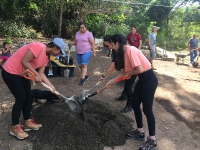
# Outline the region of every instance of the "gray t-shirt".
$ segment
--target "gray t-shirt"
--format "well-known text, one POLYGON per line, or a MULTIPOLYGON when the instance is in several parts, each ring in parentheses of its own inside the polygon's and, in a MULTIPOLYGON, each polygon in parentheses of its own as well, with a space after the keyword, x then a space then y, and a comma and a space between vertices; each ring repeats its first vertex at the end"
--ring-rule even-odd
POLYGON ((156 44, 156 34, 153 32, 151 32, 148 36, 148 37, 150 40, 150 45, 152 46, 156 44))
POLYGON ((188 42, 190 45, 190 50, 193 49, 199 48, 198 47, 198 43, 199 43, 198 39, 194 38, 196 39, 191 38, 188 42))

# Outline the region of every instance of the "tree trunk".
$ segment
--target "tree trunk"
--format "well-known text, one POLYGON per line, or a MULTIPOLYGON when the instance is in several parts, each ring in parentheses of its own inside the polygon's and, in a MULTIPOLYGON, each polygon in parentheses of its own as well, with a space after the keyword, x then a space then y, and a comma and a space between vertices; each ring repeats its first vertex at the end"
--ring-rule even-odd
POLYGON ((62 15, 63 9, 62 0, 60 0, 60 12, 59 25, 58 32, 58 36, 61 37, 61 33, 62 25, 62 15))

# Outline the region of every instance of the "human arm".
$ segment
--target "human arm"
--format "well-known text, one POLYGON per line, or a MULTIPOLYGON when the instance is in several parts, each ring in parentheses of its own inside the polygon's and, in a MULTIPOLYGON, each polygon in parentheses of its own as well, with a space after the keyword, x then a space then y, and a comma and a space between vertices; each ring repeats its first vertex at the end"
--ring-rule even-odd
POLYGON ((142 40, 139 40, 139 45, 138 49, 141 49, 142 44, 142 40))
POLYGON ((102 79, 102 82, 105 78, 106 77, 110 75, 111 74, 116 71, 115 66, 115 62, 112 62, 109 67, 104 74, 102 74, 101 78, 98 80, 101 81, 102 79))
POLYGON ((151 51, 152 49, 150 42, 150 38, 148 38, 148 42, 149 48, 151 51))
POLYGON ((136 67, 131 71, 127 72, 126 75, 129 76, 137 75, 143 73, 143 70, 141 65, 136 67))
POLYGON ((108 88, 112 87, 110 85, 116 82, 116 79, 126 75, 124 73, 123 71, 119 71, 121 72, 115 77, 110 80, 106 83, 106 87, 108 88))
POLYGON ((42 79, 39 73, 32 67, 30 63, 35 57, 33 53, 29 50, 28 50, 24 56, 21 62, 22 66, 26 69, 28 69, 36 75, 36 82, 40 82, 38 83, 42 82, 42 79))
POLYGON ((3 48, 2 49, 2 53, 5 53, 9 51, 11 49, 3 48))
POLYGON ((38 72, 41 77, 43 82, 45 83, 53 89, 54 92, 55 90, 55 88, 48 79, 44 73, 45 69, 45 66, 43 66, 39 68, 38 71, 38 72))
POLYGON ((94 57, 96 57, 95 44, 94 39, 90 39, 89 41, 91 45, 92 53, 94 57))
POLYGON ((10 50, 10 56, 14 54, 13 53, 11 49, 10 50))
POLYGON ((70 45, 76 45, 76 40, 69 42, 70 45))

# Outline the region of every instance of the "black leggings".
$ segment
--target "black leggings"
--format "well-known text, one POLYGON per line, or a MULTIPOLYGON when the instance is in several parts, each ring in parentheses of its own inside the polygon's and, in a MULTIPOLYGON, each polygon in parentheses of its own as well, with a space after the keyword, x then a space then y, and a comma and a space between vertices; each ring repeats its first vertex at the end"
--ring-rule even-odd
POLYGON ((124 91, 122 92, 126 93, 127 97, 127 101, 126 105, 131 105, 132 97, 132 93, 133 93, 132 89, 133 83, 134 83, 137 76, 138 75, 134 75, 132 76, 131 77, 131 78, 127 80, 125 80, 124 89, 124 91))
POLYGON ((31 105, 31 98, 30 100, 31 94, 31 87, 30 80, 24 78, 17 75, 11 74, 7 72, 2 68, 2 77, 4 81, 7 85, 9 89, 15 98, 15 102, 12 109, 12 124, 17 125, 15 124, 19 124, 19 120, 21 112, 22 110, 24 120, 26 120, 30 119, 31 105))
POLYGON ((139 75, 138 74, 139 80, 136 84, 133 94, 133 98, 131 102, 131 105, 134 111, 136 121, 138 129, 143 127, 142 117, 142 113, 140 108, 141 102, 143 106, 143 111, 147 119, 148 127, 150 136, 154 136, 155 134, 155 120, 154 115, 152 109, 154 96, 158 83, 158 82, 157 78, 152 69, 149 70, 139 75))

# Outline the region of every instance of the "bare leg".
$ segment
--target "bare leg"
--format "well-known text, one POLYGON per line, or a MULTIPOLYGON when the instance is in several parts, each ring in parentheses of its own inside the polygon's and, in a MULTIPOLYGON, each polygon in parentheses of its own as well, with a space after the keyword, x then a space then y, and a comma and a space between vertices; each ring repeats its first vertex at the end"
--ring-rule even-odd
POLYGON ((81 65, 81 78, 84 79, 87 74, 87 65, 81 65))

